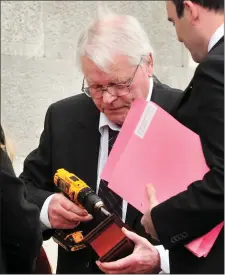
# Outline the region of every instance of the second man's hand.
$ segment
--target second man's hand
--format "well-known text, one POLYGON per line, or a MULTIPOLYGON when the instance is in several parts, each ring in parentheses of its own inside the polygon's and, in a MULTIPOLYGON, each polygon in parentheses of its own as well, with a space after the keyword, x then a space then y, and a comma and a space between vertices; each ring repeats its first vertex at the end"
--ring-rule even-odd
POLYGON ((149 209, 146 211, 141 220, 141 223, 144 227, 147 234, 151 235, 151 237, 157 240, 159 240, 158 236, 153 223, 151 216, 151 212, 153 208, 159 204, 156 198, 155 189, 153 185, 152 184, 148 184, 147 187, 147 191, 149 202, 149 209))
POLYGON ((122 230, 127 237, 134 242, 135 245, 133 253, 126 257, 113 262, 103 262, 97 261, 96 263, 101 270, 105 273, 110 274, 132 274, 130 273, 140 274, 149 273, 147 274, 153 273, 155 274, 161 272, 160 263, 160 256, 156 248, 146 239, 140 236, 133 232, 126 230, 124 227, 122 230))

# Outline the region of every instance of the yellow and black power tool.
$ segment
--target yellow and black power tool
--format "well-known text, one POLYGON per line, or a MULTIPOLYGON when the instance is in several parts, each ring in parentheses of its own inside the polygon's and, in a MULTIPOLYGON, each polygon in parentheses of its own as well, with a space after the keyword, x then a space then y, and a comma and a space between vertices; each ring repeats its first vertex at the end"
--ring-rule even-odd
MULTIPOLYGON (((76 204, 87 210, 91 214, 95 217, 99 215, 108 216, 111 214, 105 209, 104 204, 101 198, 82 180, 74 174, 69 172, 64 169, 58 169, 54 176, 54 182, 57 187, 61 190, 66 197, 76 204)), ((53 236, 54 241, 61 245, 65 249, 69 251, 74 251, 85 248, 86 245, 82 244, 83 236, 82 231, 62 230, 56 230, 53 236)))

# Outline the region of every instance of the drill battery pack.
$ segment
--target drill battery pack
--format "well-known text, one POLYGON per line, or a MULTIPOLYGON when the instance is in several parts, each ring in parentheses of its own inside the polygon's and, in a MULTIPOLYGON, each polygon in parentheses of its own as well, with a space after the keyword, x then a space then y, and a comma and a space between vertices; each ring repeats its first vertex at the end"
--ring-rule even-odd
POLYGON ((84 237, 82 233, 82 231, 74 231, 74 229, 72 230, 56 230, 52 237, 55 242, 62 247, 67 251, 73 252, 79 250, 84 249, 86 246, 83 242, 84 237))

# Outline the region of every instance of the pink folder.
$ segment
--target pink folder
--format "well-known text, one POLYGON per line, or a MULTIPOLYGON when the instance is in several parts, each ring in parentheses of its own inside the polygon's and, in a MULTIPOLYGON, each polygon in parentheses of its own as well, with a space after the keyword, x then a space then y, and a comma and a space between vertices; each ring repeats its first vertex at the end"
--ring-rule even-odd
MULTIPOLYGON (((119 135, 110 155, 101 177, 109 182, 109 187, 143 213, 148 209, 148 200, 146 190, 146 186, 149 182, 154 184, 158 201, 161 202, 187 189, 188 185, 195 180, 201 180, 209 170, 205 162, 200 140, 199 136, 181 124, 158 106, 152 102, 147 103, 145 100, 136 100, 133 105, 126 119, 119 135)), ((193 245, 193 254, 200 255, 193 245)), ((192 249, 191 243, 187 249, 192 249)))

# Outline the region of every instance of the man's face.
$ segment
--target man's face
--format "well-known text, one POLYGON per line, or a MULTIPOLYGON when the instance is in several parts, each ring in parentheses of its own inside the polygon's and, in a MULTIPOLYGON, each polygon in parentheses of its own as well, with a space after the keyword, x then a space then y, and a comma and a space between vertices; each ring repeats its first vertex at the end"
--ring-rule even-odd
POLYGON ((135 74, 134 73, 137 67, 129 63, 128 57, 122 56, 117 56, 114 58, 115 64, 111 69, 109 73, 105 73, 100 69, 87 57, 83 57, 82 64, 83 70, 88 87, 105 87, 109 85, 113 85, 119 83, 123 84, 128 83, 132 78, 134 76, 130 86, 129 93, 125 95, 121 96, 117 96, 115 88, 109 88, 103 91, 103 96, 100 98, 92 98, 97 108, 106 115, 109 120, 118 125, 122 125, 125 119, 133 101, 137 98, 141 98, 146 99, 149 91, 149 77, 152 76, 152 59, 150 55, 151 62, 148 64, 143 63, 143 64, 139 66, 135 74))
POLYGON ((195 9, 194 5, 190 6, 192 7, 186 6, 184 13, 184 14, 180 19, 177 14, 176 8, 173 2, 167 0, 166 2, 166 6, 167 10, 168 20, 173 23, 176 29, 177 37, 179 41, 183 43, 190 52, 194 61, 196 62, 200 62, 202 58, 202 46, 200 43, 198 32, 196 27, 197 26, 193 24, 192 10, 190 9, 195 9))

